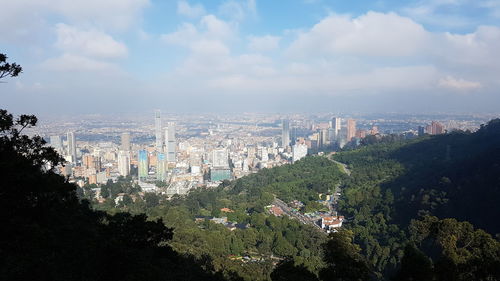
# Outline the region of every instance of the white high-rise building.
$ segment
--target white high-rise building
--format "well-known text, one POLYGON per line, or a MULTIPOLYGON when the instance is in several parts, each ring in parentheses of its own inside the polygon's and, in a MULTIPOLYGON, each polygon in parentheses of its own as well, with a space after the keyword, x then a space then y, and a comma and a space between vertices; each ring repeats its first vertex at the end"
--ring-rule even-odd
POLYGON ((60 152, 62 152, 62 144, 61 137, 59 136, 50 136, 50 145, 55 149, 60 152))
POLYGON ((161 111, 160 110, 156 110, 155 113, 155 134, 156 144, 155 146, 157 151, 161 152, 163 148, 162 129, 161 115, 161 111))
POLYGON ((267 147, 258 147, 257 154, 259 158, 263 161, 267 161, 269 160, 267 147))
POLYGON ((130 137, 130 133, 126 132, 121 135, 121 147, 120 147, 122 151, 129 151, 131 150, 130 137))
POLYGON ((296 145, 292 146, 292 161, 295 162, 303 158, 308 155, 307 154, 308 150, 307 145, 303 144, 294 144, 296 145))
POLYGON ((130 155, 128 151, 119 151, 118 158, 118 170, 120 174, 121 175, 125 177, 129 175, 130 173, 130 155))
POLYGON ((67 135, 67 155, 70 156, 71 156, 71 161, 72 163, 76 163, 76 156, 77 158, 76 151, 76 143, 75 136, 74 132, 68 132, 67 135))
POLYGON ((167 161, 170 162, 176 162, 176 130, 175 123, 169 121, 167 129, 165 131, 165 142, 167 157, 167 161))
POLYGON ((290 145, 290 124, 289 120, 285 119, 283 120, 282 121, 282 141, 281 146, 285 148, 290 145))
POLYGON ((227 149, 223 148, 221 149, 216 149, 212 151, 212 155, 213 167, 222 168, 228 168, 229 166, 228 157, 228 153, 227 149))

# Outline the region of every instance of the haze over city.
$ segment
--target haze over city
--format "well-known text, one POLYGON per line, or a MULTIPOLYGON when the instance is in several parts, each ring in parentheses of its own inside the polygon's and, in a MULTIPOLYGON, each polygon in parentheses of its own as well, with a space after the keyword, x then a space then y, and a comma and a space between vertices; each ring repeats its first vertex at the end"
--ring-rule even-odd
POLYGON ((4 1, 0 13, 0 45, 9 58, 23 66, 23 74, 15 79, 7 79, 0 89, 2 105, 13 112, 43 114, 120 113, 149 113, 158 108, 170 113, 227 112, 452 112, 496 112, 500 103, 499 87, 500 61, 497 53, 500 48, 500 1, 438 0, 412 1, 334 1, 310 0, 280 1, 171 1, 137 0, 115 1, 4 1))

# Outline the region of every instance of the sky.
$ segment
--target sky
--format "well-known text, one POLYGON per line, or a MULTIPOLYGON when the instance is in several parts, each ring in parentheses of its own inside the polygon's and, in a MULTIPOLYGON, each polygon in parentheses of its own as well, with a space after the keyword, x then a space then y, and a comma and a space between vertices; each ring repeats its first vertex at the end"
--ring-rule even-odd
POLYGON ((42 114, 119 113, 150 111, 160 109, 169 112, 274 112, 278 113, 313 112, 500 112, 500 0, 421 0, 417 1, 273 0, 212 0, 208 1, 132 0, 18 0, 14 1, 0 0, 0 53, 6 53, 10 61, 22 64, 23 72, 19 77, 6 79, 0 85, 0 107, 13 112, 42 114))

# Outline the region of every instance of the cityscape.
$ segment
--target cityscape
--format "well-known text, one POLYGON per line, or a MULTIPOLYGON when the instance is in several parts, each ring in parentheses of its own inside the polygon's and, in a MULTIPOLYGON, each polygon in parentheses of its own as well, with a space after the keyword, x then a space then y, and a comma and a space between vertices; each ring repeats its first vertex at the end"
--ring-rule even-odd
POLYGON ((500 57, 500 0, 365 0, 353 1, 331 0, 168 0, 14 0, 0 3, 0 280, 67 281, 149 281, 500 281, 500 57))
MULTIPOLYGON (((185 195, 195 189, 215 188, 226 180, 231 181, 261 170, 294 163, 309 155, 322 155, 336 152, 348 147, 357 148, 368 135, 378 138, 388 135, 397 135, 404 139, 411 139, 426 135, 437 135, 458 130, 473 132, 493 116, 489 115, 452 115, 418 116, 393 115, 340 117, 332 114, 306 115, 297 114, 288 116, 257 114, 245 114, 238 116, 190 116, 183 118, 173 115, 162 115, 161 110, 155 110, 150 118, 145 117, 134 121, 120 120, 120 117, 96 124, 92 119, 80 121, 77 129, 72 122, 44 124, 37 133, 46 137, 49 144, 65 157, 66 163, 59 168, 60 173, 79 186, 92 185, 94 199, 102 203, 106 200, 100 195, 100 186, 110 181, 115 182, 121 177, 128 178, 140 187, 143 193, 149 192, 164 195, 170 198, 175 195, 185 195)), ((329 231, 321 216, 309 214, 309 219, 296 212, 297 219, 329 231)), ((334 194, 340 195, 341 190, 334 190, 324 203, 330 211, 326 214, 336 216, 334 194)), ((288 207, 282 200, 271 206, 270 212, 281 216, 288 207)), ((122 193, 115 200, 117 206, 124 197, 122 193)), ((339 227, 343 224, 336 219, 334 225, 339 227)), ((294 216, 289 210, 287 215, 294 216)))

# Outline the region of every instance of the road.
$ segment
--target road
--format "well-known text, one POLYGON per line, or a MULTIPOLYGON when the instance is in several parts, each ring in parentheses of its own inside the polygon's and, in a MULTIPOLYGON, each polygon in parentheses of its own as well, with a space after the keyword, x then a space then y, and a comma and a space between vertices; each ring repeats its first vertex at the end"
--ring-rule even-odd
POLYGON ((291 208, 283 201, 277 198, 275 198, 273 204, 281 208, 286 215, 290 217, 294 218, 298 220, 304 224, 314 225, 317 229, 321 230, 321 227, 317 224, 299 212, 295 211, 291 208))
POLYGON ((349 176, 351 175, 351 171, 348 168, 346 164, 339 162, 333 159, 332 156, 335 154, 331 153, 327 156, 328 159, 337 164, 341 166, 344 173, 345 173, 349 176))

